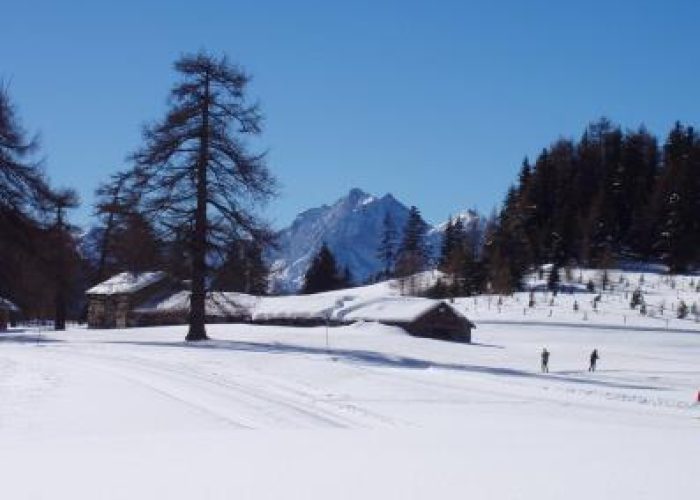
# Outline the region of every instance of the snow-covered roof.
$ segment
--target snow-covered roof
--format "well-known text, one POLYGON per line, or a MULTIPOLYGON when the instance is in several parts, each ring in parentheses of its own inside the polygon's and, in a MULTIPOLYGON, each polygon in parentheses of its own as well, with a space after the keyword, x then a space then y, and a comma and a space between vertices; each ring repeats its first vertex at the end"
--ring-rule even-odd
POLYGON ((334 311, 342 307, 348 301, 354 300, 352 296, 344 296, 331 292, 309 295, 274 297, 265 297, 260 299, 253 314, 253 321, 265 321, 285 319, 318 319, 331 318, 334 311))
POLYGON ((416 297, 390 296, 371 296, 353 295, 351 290, 340 291, 345 293, 332 292, 309 295, 278 297, 268 297, 260 298, 252 315, 254 321, 288 320, 299 319, 326 319, 343 322, 364 321, 391 322, 411 322, 435 308, 442 306, 450 308, 456 315, 463 317, 461 313, 443 301, 416 297))
POLYGON ((87 290, 86 294, 91 295, 110 295, 134 293, 144 288, 167 278, 167 273, 160 271, 154 272, 143 272, 139 273, 125 272, 118 274, 103 282, 87 290))
MULTIPOLYGON (((245 294, 230 292, 213 291, 208 293, 205 302, 206 316, 226 317, 249 316, 254 309, 259 299, 257 297, 245 294)), ((190 308, 191 291, 180 291, 154 302, 147 304, 137 309, 136 312, 143 313, 166 313, 187 312, 190 308)))
MULTIPOLYGON (((254 321, 265 322, 280 320, 328 320, 342 322, 365 321, 390 322, 411 322, 441 304, 452 307, 442 301, 423 298, 399 296, 400 286, 392 281, 361 287, 308 295, 261 297, 232 292, 213 291, 208 293, 205 304, 207 317, 248 317, 254 321)), ((165 278, 167 274, 160 272, 138 274, 122 273, 88 290, 89 295, 106 295, 132 293, 165 278)), ((145 314, 189 312, 191 291, 185 290, 157 296, 139 307, 136 312, 145 314)), ((440 276, 432 272, 416 275, 415 280, 434 281, 440 276)), ((455 314, 462 315, 452 308, 455 314)))
POLYGON ((1 297, 0 298, 0 310, 18 311, 19 309, 15 304, 8 300, 1 297))
POLYGON ((338 311, 338 318, 351 321, 363 321, 394 322, 401 323, 414 321, 423 315, 438 307, 443 307, 451 309, 458 316, 463 317, 462 314, 443 301, 431 299, 414 297, 387 297, 359 304, 344 311, 338 311))

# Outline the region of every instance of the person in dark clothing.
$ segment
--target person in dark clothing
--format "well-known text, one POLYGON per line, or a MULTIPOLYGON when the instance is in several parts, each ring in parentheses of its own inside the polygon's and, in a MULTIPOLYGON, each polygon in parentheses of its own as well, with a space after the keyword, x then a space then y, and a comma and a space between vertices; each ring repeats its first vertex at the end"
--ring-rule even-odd
POLYGON ((590 359, 589 372, 594 372, 596 369, 597 360, 599 359, 599 355, 597 351, 597 349, 594 349, 590 355, 590 359))
POLYGON ((544 374, 549 372, 548 366, 550 354, 548 350, 544 347, 543 350, 541 354, 541 370, 544 374))

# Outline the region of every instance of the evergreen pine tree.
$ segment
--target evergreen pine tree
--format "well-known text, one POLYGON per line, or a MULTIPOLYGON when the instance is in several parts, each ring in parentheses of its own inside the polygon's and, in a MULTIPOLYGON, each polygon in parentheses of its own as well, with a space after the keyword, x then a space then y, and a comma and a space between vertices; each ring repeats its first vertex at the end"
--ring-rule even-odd
POLYGON ((226 254, 223 264, 214 271, 214 279, 211 287, 216 290, 230 291, 258 295, 267 294, 269 269, 263 258, 261 245, 249 240, 237 240, 232 242, 226 254))
POLYGON ((547 289, 552 292, 556 294, 558 292, 560 281, 560 269, 558 265, 554 264, 552 267, 548 276, 547 285, 547 289))
POLYGON ((399 250, 396 266, 396 271, 399 276, 406 276, 417 273, 425 269, 428 264, 428 254, 426 246, 425 238, 427 230, 427 225, 422 218, 419 210, 415 206, 411 206, 408 217, 404 230, 403 237, 399 250))
POLYGON ((382 233, 379 245, 377 249, 377 257, 383 266, 382 277, 386 279, 390 278, 393 274, 397 253, 397 233, 393 219, 388 210, 383 217, 382 233))
POLYGON ((345 265, 341 277, 340 284, 339 288, 350 288, 354 286, 354 278, 349 266, 345 265))
POLYGON ((338 289, 343 286, 343 281, 341 273, 338 268, 336 260, 333 254, 324 242, 319 251, 314 258, 310 266, 305 275, 303 287, 301 293, 306 294, 311 294, 338 289))
POLYGON ((663 158, 663 166, 658 183, 657 206, 657 237, 654 247, 672 272, 681 272, 686 270, 700 258, 700 220, 697 215, 700 211, 700 145, 697 135, 692 127, 686 128, 677 122, 664 145, 663 158))

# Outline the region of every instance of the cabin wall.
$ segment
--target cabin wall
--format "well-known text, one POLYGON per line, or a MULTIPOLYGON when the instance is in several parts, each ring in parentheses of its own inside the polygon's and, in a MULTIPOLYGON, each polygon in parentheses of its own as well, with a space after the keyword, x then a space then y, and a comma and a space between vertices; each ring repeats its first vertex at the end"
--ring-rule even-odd
POLYGON ((180 325, 187 324, 188 320, 188 315, 187 311, 157 311, 153 312, 135 312, 131 315, 130 322, 130 326, 136 327, 159 326, 180 325))
MULTIPOLYGON (((88 295, 88 328, 126 328, 134 325, 133 310, 148 301, 178 290, 170 280, 163 280, 135 292, 127 294, 105 295, 88 295)), ((176 323, 163 323, 167 324, 178 324, 176 323)))
POLYGON ((92 295, 88 297, 88 309, 87 318, 88 328, 108 328, 107 309, 108 308, 107 301, 107 296, 98 296, 92 295))
POLYGON ((471 326, 469 321, 453 312, 450 308, 444 308, 441 313, 440 308, 435 308, 412 322, 400 325, 407 331, 416 336, 471 343, 471 326))
MULTIPOLYGON (((178 325, 183 325, 189 323, 189 311, 185 310, 178 310, 174 311, 146 311, 134 312, 130 315, 129 326, 136 327, 155 326, 178 325)), ((250 315, 239 315, 221 316, 205 315, 205 322, 211 324, 242 323, 251 323, 250 315)))
POLYGON ((351 324, 354 322, 350 321, 327 320, 320 317, 311 317, 303 318, 285 317, 287 318, 277 317, 279 318, 263 319, 257 319, 250 321, 255 324, 278 326, 304 327, 329 326, 339 326, 351 324))

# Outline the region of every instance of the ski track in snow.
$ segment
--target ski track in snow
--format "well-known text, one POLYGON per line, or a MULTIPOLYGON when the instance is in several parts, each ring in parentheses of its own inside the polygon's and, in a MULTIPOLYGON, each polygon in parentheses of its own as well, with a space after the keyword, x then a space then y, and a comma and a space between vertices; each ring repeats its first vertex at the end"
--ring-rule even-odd
POLYGON ((151 358, 143 359, 133 356, 99 352, 83 348, 67 351, 59 347, 52 350, 52 361, 71 363, 78 362, 91 369, 103 371, 144 387, 242 429, 287 427, 292 428, 326 427, 331 428, 364 428, 393 424, 393 420, 352 404, 330 400, 322 400, 307 392, 287 386, 268 377, 263 380, 252 380, 249 373, 239 379, 248 381, 247 385, 230 377, 219 374, 210 374, 183 364, 176 365, 151 358))
MULTIPOLYGON (((167 356, 174 350, 205 359, 210 349, 168 343, 134 347, 108 341, 74 339, 67 342, 38 343, 31 365, 38 366, 43 358, 51 364, 83 367, 87 372, 98 371, 139 386, 237 429, 314 428, 370 428, 415 426, 420 424, 409 416, 396 414, 395 407, 385 411, 387 405, 425 404, 442 405, 543 405, 551 408, 572 406, 594 412, 639 416, 639 408, 665 410, 667 416, 692 414, 697 408, 691 401, 675 399, 669 383, 687 378, 690 392, 693 379, 700 379, 700 371, 652 371, 643 377, 603 371, 593 374, 582 371, 553 371, 546 375, 530 371, 474 364, 442 363, 404 357, 420 368, 379 367, 342 359, 343 350, 299 355, 303 363, 328 363, 342 370, 345 378, 363 379, 364 383, 387 389, 381 397, 352 390, 335 389, 288 379, 265 370, 237 367, 234 359, 221 367, 200 360, 167 356)), ((8 378, 7 373, 16 370, 30 371, 28 367, 0 358, 0 380, 8 378)), ((630 358, 669 363, 674 361, 673 357, 636 354, 630 358)), ((23 395, 25 399, 33 397, 30 375, 23 395)), ((48 388, 39 387, 37 397, 48 388)))

